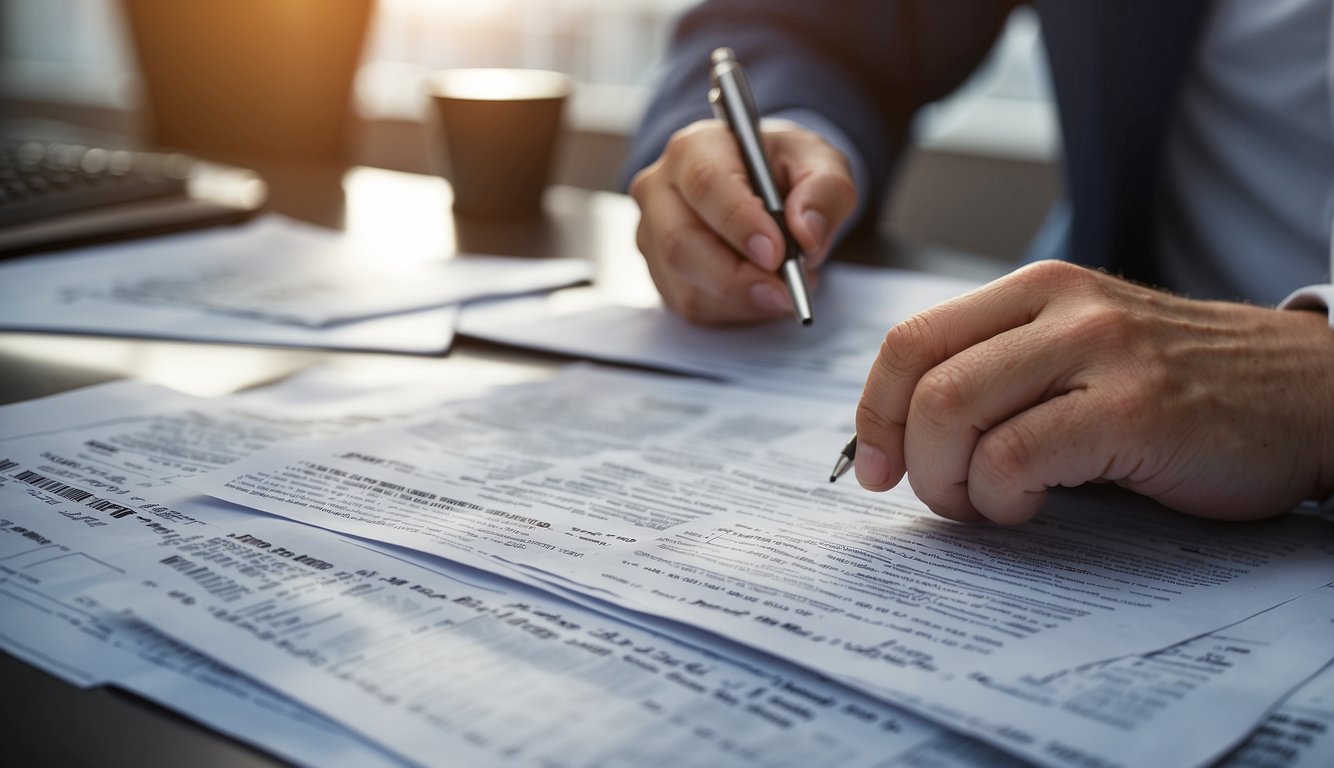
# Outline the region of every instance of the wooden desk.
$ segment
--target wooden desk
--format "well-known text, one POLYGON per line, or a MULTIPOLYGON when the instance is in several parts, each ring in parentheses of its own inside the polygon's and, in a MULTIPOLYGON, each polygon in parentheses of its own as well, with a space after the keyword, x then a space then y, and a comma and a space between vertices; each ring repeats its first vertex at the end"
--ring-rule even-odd
MULTIPOLYGON (((633 241, 639 213, 629 197, 557 186, 548 192, 545 217, 528 222, 500 223, 458 221, 450 214, 448 186, 438 178, 363 168, 267 166, 253 164, 269 181, 271 208, 291 216, 392 242, 429 243, 451 250, 533 257, 581 256, 597 262, 596 284, 632 301, 647 301, 656 295, 633 241)), ((520 366, 555 368, 559 360, 459 339, 447 358, 317 351, 50 334, 0 333, 0 403, 15 402, 127 376, 202 395, 218 395, 273 381, 317 363, 375 369, 405 378, 441 375, 450 366, 466 371, 468 361, 497 361, 520 366)), ((0 673, 5 695, 0 697, 5 763, 12 765, 256 766, 277 764, 276 760, 134 695, 109 688, 81 690, 1 653, 0 673)), ((913 267, 930 266, 934 271, 976 278, 990 277, 995 268, 990 262, 944 251, 905 248, 878 234, 850 243, 846 254, 858 261, 913 267)))

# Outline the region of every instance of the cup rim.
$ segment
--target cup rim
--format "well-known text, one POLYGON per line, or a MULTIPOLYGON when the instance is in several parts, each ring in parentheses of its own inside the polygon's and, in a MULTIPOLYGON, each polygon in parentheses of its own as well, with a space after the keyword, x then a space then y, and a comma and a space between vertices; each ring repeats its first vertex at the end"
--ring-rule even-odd
POLYGON ((551 70, 500 67, 472 68, 439 69, 427 74, 423 82, 423 89, 430 97, 482 101, 506 101, 551 99, 568 97, 573 89, 572 77, 564 73, 551 70))

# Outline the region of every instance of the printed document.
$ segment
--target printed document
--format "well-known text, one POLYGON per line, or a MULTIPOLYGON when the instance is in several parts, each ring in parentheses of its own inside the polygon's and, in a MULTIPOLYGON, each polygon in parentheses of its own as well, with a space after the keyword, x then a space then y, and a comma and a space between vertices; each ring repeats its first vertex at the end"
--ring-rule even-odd
MULTIPOLYGON (((0 445, 6 467, 0 473, 0 614, 6 648, 49 669, 88 667, 93 636, 139 653, 100 654, 102 670, 84 673, 88 684, 101 675, 298 762, 328 765, 330 744, 342 744, 371 765, 377 754, 294 703, 282 717, 311 724, 250 728, 256 706, 277 708, 288 695, 401 755, 434 764, 467 755, 480 765, 530 765, 568 757, 567 765, 591 765, 606 759, 681 765, 681 754, 697 755, 700 765, 839 764, 993 766, 1012 762, 995 750, 765 656, 691 632, 688 645, 482 573, 403 551, 394 552, 199 498, 164 484, 186 465, 221 467, 280 439, 337 433, 392 421, 454 393, 433 385, 418 395, 323 382, 316 375, 264 391, 213 401, 168 395, 158 388, 121 383, 3 409, 0 418, 9 434, 34 433, 0 445), (108 614, 108 607, 128 608, 191 647, 166 641, 142 624, 108 614), (45 626, 22 638, 34 604, 53 616, 45 626), (518 697, 511 681, 517 663, 538 679, 518 697), (201 650, 265 687, 198 657, 201 650), (587 728, 567 721, 573 696, 578 709, 587 728), (319 652, 342 663, 315 664, 319 652), (320 403, 316 393, 334 393, 335 402, 320 403), (228 706, 218 681, 237 699, 228 706), (446 604, 473 609, 455 615, 446 604)), ((1155 653, 1034 677, 977 676, 978 689, 1033 703, 1050 721, 1033 733, 992 734, 1006 749, 1047 765, 1199 764, 1243 736, 1267 706, 1318 668, 1330 649, 1331 590, 1317 590, 1238 625, 1155 653)), ((1327 674, 1292 696, 1245 747, 1243 753, 1305 755, 1314 766, 1332 750, 1319 728, 1330 719, 1327 674)), ((946 723, 966 728, 971 716, 925 701, 922 709, 946 723)), ((641 404, 672 409, 662 392, 649 391, 641 404)))
POLYGON ((110 684, 133 692, 211 728, 300 765, 381 768, 403 765, 401 760, 334 722, 140 622, 127 620, 84 606, 77 597, 64 599, 46 594, 39 586, 48 576, 72 576, 70 552, 93 559, 93 552, 55 543, 40 544, 31 537, 52 530, 45 517, 20 511, 32 503, 23 499, 12 503, 0 489, 0 500, 7 508, 0 516, 0 649, 81 688, 110 684), (38 566, 37 559, 51 556, 54 549, 64 551, 66 558, 38 566))
MULTIPOLYGON (((646 764, 688 765, 881 765, 1004 766, 1018 763, 989 748, 786 665, 729 645, 724 653, 703 652, 474 571, 400 554, 378 554, 365 543, 195 500, 164 497, 141 515, 112 518, 104 525, 50 507, 76 507, 67 486, 33 486, 30 477, 0 488, 7 519, 0 527, 0 614, 18 632, 34 605, 50 614, 38 658, 85 665, 89 635, 136 648, 143 660, 100 654, 130 688, 302 764, 381 764, 384 760, 324 721, 139 623, 108 615, 98 601, 125 606, 241 670, 348 723, 350 728, 429 765, 465 759, 475 765, 594 765, 624 759, 646 764), (160 523, 166 510, 196 520, 180 532, 160 523)), ((1199 720, 1204 733, 1236 738, 1245 733, 1227 703, 1246 687, 1238 678, 1268 679, 1296 667, 1318 638, 1291 629, 1329 611, 1334 590, 1321 590, 1290 604, 1287 617, 1267 625, 1253 619, 1233 631, 1141 660, 1068 674, 1058 683, 1030 684, 1033 693, 1070 700, 1086 712, 1097 702, 1118 728, 1158 715, 1174 718, 1178 728, 1199 720)), ((1192 765, 1176 758, 1200 754, 1208 739, 1139 741, 1123 758, 1147 755, 1158 764, 1192 765)), ((1046 765, 1073 765, 1078 755, 1052 729, 1027 751, 1046 765)), ((12 467, 0 480, 18 480, 12 467)))
POLYGON ((590 280, 594 267, 588 260, 571 258, 550 259, 458 254, 418 254, 416 258, 384 259, 351 236, 272 215, 243 227, 112 247, 112 254, 99 249, 96 255, 118 259, 121 277, 109 286, 99 286, 87 293, 128 305, 170 306, 314 327, 461 303, 465 301, 554 289, 590 280))
POLYGON ((589 279, 592 263, 575 259, 524 259, 482 256, 420 258, 392 262, 368 257, 353 240, 331 231, 273 216, 239 227, 215 229, 14 260, 0 266, 0 327, 8 329, 70 332, 324 348, 438 353, 449 349, 459 302, 482 297, 550 290, 589 279))
POLYGON ((494 576, 408 553, 383 551, 362 542, 191 495, 167 482, 188 465, 223 464, 277 439, 359 427, 418 396, 389 392, 382 407, 321 420, 316 412, 292 413, 298 393, 253 393, 212 403, 140 385, 117 384, 28 404, 0 414, 15 431, 35 433, 0 446, 0 643, 8 650, 82 685, 111 680, 301 764, 391 764, 394 760, 352 736, 354 732, 417 764, 522 765, 680 764, 684 754, 700 766, 905 765, 928 756, 995 752, 797 667, 731 645, 725 655, 683 644, 494 576), (119 416, 74 424, 110 404, 120 407, 119 416))
MULTIPOLYGON (((1334 581, 1334 565, 1323 521, 1295 516, 1252 526, 1227 525, 1187 518, 1124 493, 1057 493, 1035 522, 1015 528, 958 525, 932 516, 905 488, 882 496, 827 482, 827 463, 851 429, 845 407, 693 381, 579 369, 554 381, 515 387, 485 398, 445 406, 415 423, 319 443, 279 446, 190 482, 214 496, 298 520, 499 571, 517 573, 629 610, 692 625, 785 658, 1014 750, 1039 742, 1053 720, 1075 716, 1055 689, 1039 695, 1025 689, 1026 681, 1053 681, 1068 670, 1159 650, 1239 622, 1334 581)), ((1095 713, 1079 716, 1089 727, 1061 731, 1069 757, 1117 755, 1124 728, 1095 713)), ((1285 676, 1266 676, 1267 692, 1242 694, 1250 723, 1330 658, 1305 652, 1285 676)), ((1136 725, 1156 745, 1175 731, 1173 717, 1136 725)), ((1318 649, 1329 623, 1317 619, 1304 636, 1318 649)))

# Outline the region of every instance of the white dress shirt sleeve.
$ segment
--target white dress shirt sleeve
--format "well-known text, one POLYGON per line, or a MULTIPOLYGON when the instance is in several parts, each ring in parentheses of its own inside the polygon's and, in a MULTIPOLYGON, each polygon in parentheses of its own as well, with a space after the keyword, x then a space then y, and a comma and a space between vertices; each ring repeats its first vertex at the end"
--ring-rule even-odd
MULTIPOLYGON (((1277 306, 1281 309, 1290 309, 1323 311, 1327 314, 1332 330, 1334 327, 1334 284, 1323 284, 1303 287, 1290 294, 1277 306)), ((1331 275, 1334 275, 1334 221, 1331 225, 1330 258, 1331 275)), ((1330 69, 1334 74, 1334 65, 1330 69)))

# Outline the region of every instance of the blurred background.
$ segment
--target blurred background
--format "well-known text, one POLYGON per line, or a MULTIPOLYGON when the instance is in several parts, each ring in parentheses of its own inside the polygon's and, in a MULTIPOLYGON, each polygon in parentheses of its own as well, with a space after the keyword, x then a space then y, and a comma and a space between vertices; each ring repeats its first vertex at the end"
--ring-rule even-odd
MULTIPOLYGON (((495 66, 553 69, 569 74, 577 81, 556 163, 556 182, 596 189, 610 189, 654 78, 656 66, 674 21, 688 0, 376 0, 355 78, 352 161, 359 164, 429 173, 421 79, 427 71, 450 67, 495 66)), ((924 111, 919 120, 919 145, 909 158, 884 217, 905 237, 1005 260, 1019 258, 1059 189, 1059 135, 1049 100, 1044 59, 1035 17, 1022 10, 1014 16, 985 66, 957 95, 924 111)), ((0 121, 51 120, 134 140, 145 136, 144 87, 121 0, 0 0, 0 121)))

